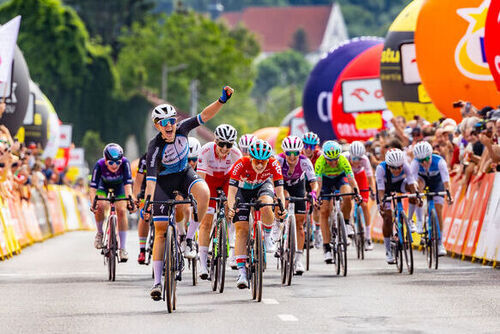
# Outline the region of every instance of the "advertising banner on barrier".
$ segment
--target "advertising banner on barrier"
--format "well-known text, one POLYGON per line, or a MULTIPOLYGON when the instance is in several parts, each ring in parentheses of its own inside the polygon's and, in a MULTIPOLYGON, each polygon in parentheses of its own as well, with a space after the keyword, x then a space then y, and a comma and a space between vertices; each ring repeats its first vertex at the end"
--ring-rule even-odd
POLYGON ((58 195, 56 190, 56 187, 49 185, 47 195, 47 205, 50 217, 51 217, 52 230, 54 235, 60 234, 64 232, 65 230, 64 216, 63 216, 61 203, 58 195))
POLYGON ((73 193, 70 188, 65 187, 61 187, 59 190, 60 196, 63 206, 65 219, 66 221, 66 226, 67 230, 78 230, 80 227, 80 218, 79 218, 73 193))
POLYGON ((493 189, 490 194, 488 204, 480 231, 479 239, 477 243, 477 247, 474 254, 474 257, 492 261, 496 261, 498 258, 500 243, 500 173, 496 173, 493 184, 493 189))
POLYGON ((2 259, 6 258, 6 257, 11 255, 12 252, 9 246, 8 237, 5 221, 6 219, 3 214, 3 209, 4 207, 2 199, 0 199, 0 255, 2 259))
POLYGON ((48 212, 45 201, 39 191, 32 188, 30 201, 34 206, 35 213, 38 220, 39 227, 42 234, 42 238, 44 239, 48 238, 52 236, 52 232, 49 219, 48 212))
POLYGON ((30 242, 38 242, 43 240, 38 221, 36 215, 34 211, 34 206, 31 204, 23 200, 21 204, 22 213, 24 217, 24 219, 28 233, 28 237, 30 238, 30 242))

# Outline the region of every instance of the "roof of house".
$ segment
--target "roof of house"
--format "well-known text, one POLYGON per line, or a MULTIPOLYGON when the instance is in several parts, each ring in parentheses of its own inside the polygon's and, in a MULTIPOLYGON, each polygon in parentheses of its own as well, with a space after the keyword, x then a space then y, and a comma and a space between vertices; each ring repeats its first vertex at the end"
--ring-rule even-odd
POLYGON ((318 49, 323 39, 331 11, 331 6, 294 6, 290 7, 248 7, 241 12, 231 12, 223 13, 220 18, 226 21, 230 27, 235 27, 238 23, 242 23, 246 27, 257 35, 263 52, 279 52, 289 49, 292 42, 294 33, 301 27, 305 30, 309 47, 313 51, 318 49))

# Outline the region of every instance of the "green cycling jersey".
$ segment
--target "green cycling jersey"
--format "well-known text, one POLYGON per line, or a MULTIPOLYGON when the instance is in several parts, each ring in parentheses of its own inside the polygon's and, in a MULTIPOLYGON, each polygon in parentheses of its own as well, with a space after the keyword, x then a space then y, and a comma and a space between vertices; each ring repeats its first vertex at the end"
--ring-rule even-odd
POLYGON ((340 156, 336 167, 331 167, 327 162, 323 154, 317 160, 315 164, 315 173, 318 178, 325 176, 331 178, 342 176, 353 176, 352 168, 348 160, 345 156, 341 155, 340 156))

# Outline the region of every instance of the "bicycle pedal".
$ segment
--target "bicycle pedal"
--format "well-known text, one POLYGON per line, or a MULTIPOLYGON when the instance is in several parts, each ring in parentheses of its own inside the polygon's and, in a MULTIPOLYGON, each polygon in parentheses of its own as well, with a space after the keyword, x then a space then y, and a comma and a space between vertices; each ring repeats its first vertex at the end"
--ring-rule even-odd
POLYGON ((181 280, 182 282, 182 275, 181 274, 177 274, 175 278, 175 280, 180 282, 181 280))

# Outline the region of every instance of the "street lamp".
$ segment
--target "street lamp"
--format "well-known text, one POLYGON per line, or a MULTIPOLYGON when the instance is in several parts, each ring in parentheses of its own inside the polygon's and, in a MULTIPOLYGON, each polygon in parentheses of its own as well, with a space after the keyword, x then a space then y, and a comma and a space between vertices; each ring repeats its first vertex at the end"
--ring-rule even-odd
POLYGON ((161 94, 161 98, 166 101, 167 99, 168 78, 168 73, 170 73, 183 70, 188 67, 188 65, 184 63, 172 67, 168 67, 168 65, 164 63, 162 66, 162 79, 161 94))

